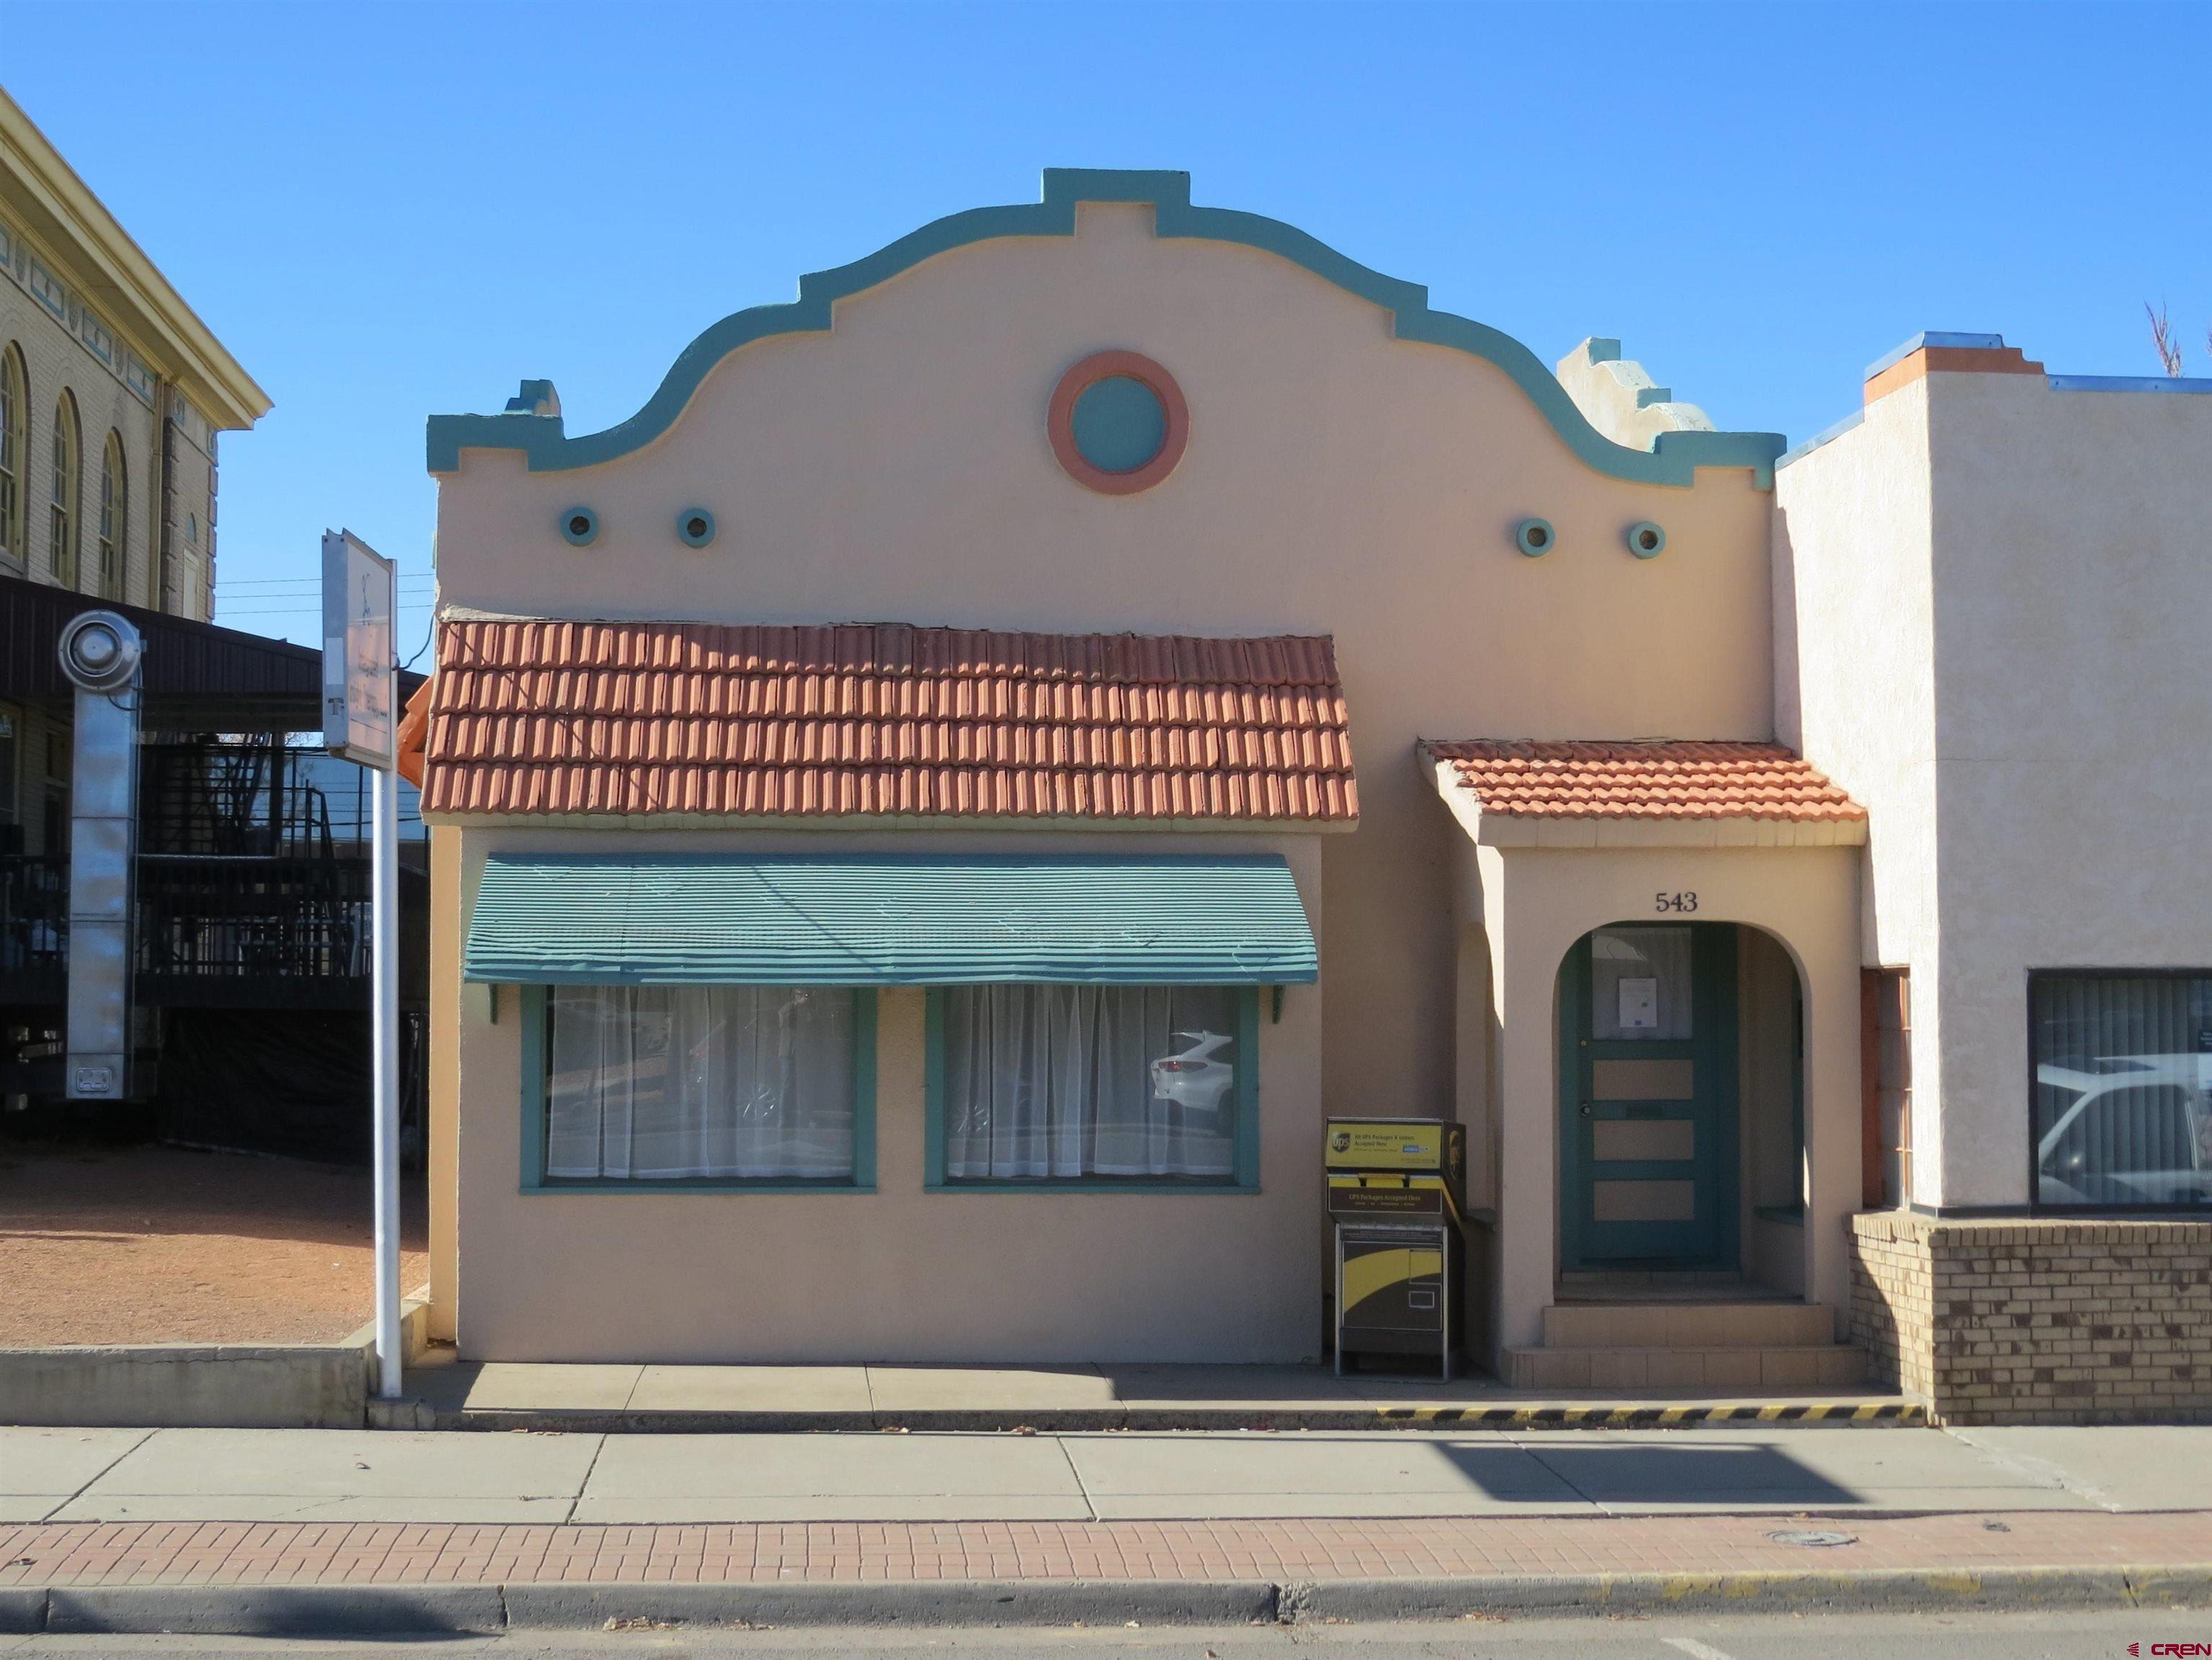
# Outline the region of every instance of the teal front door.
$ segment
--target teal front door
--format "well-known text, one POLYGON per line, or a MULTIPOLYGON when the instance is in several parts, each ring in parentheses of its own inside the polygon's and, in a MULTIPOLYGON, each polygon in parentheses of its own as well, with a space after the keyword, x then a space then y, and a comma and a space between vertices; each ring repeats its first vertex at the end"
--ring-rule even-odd
POLYGON ((1734 926, 1723 924, 1623 925, 1596 930, 1573 947, 1562 974, 1560 1081, 1562 1265, 1567 1268, 1733 1268, 1738 1266, 1736 940, 1734 926))

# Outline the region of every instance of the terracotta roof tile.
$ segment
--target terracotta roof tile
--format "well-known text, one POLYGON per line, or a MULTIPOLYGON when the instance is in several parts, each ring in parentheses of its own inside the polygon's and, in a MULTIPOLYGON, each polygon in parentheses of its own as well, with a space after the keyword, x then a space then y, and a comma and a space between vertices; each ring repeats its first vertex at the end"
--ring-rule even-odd
POLYGON ((1432 758, 1454 765, 1462 785, 1479 796, 1483 813, 1510 817, 1638 818, 1752 818, 1798 821, 1859 821, 1866 811, 1797 754, 1780 745, 1709 741, 1542 741, 1478 739, 1426 744, 1432 758))
POLYGON ((1212 638, 1000 633, 884 624, 787 629, 679 623, 444 621, 422 746, 425 811, 435 814, 541 813, 973 817, 1350 821, 1358 815, 1345 703, 1328 637, 1212 638))

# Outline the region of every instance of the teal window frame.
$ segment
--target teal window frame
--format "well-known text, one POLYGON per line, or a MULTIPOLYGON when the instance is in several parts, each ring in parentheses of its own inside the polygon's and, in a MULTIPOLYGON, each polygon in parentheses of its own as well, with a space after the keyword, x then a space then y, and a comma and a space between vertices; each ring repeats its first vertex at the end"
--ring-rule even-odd
POLYGON ((926 1023, 925 1191, 934 1194, 1182 1195, 1193 1196, 1249 1195, 1261 1192, 1259 1134, 1260 1073, 1259 987, 1228 986, 1237 996, 1238 1067, 1233 1176, 1224 1180, 1174 1177, 952 1178, 946 1175, 945 1134, 947 1099, 945 998, 950 988, 933 986, 927 989, 926 1023))
POLYGON ((854 1139, 852 1174, 845 1179, 805 1179, 784 1177, 699 1177, 696 1178, 548 1177, 544 1174, 548 1102, 546 1041, 550 1008, 547 985, 521 986, 520 1143, 520 1191, 526 1195, 591 1193, 656 1194, 753 1193, 872 1194, 877 1189, 876 1104, 878 1067, 878 999, 874 988, 854 988, 854 1139))

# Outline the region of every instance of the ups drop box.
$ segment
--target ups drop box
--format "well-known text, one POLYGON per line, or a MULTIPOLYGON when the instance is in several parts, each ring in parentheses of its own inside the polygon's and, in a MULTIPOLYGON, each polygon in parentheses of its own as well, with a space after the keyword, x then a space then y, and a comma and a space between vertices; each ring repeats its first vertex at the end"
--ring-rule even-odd
POLYGON ((1433 1219, 1457 1225, 1464 1206, 1465 1130, 1457 1122, 1420 1118, 1338 1117, 1327 1121, 1324 1155, 1330 1214, 1350 1220, 1433 1219))
POLYGON ((1436 1357, 1447 1379, 1461 1339, 1463 1261, 1460 1225, 1464 1195, 1464 1128, 1455 1121, 1409 1117, 1337 1117, 1326 1122, 1324 1154, 1328 1208, 1335 1225, 1336 1368, 1340 1375, 1352 1356, 1361 1352, 1436 1357))
POLYGON ((1360 1225, 1340 1220, 1336 1231, 1338 1373, 1352 1353, 1359 1352, 1436 1356, 1449 1377, 1449 1354, 1457 1346, 1461 1324, 1455 1304, 1460 1267, 1456 1231, 1433 1225, 1360 1225))

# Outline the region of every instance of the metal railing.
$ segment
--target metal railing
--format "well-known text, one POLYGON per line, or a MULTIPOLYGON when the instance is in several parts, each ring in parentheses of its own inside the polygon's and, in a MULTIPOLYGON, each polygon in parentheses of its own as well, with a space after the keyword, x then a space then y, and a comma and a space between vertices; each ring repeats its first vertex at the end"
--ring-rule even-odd
POLYGON ((66 859, 18 854, 0 855, 0 970, 14 972, 60 970, 65 966, 68 925, 68 862, 66 859))
POLYGON ((370 972, 369 873, 365 861, 349 860, 222 858, 142 855, 137 866, 137 968, 143 973, 203 976, 279 976, 288 978, 366 978, 370 972))
MULTIPOLYGON (((137 860, 136 968, 141 974, 214 978, 362 979, 370 973, 368 866, 364 860, 144 854, 137 860)), ((68 860, 43 855, 0 854, 0 970, 60 970, 67 965, 68 860)))

